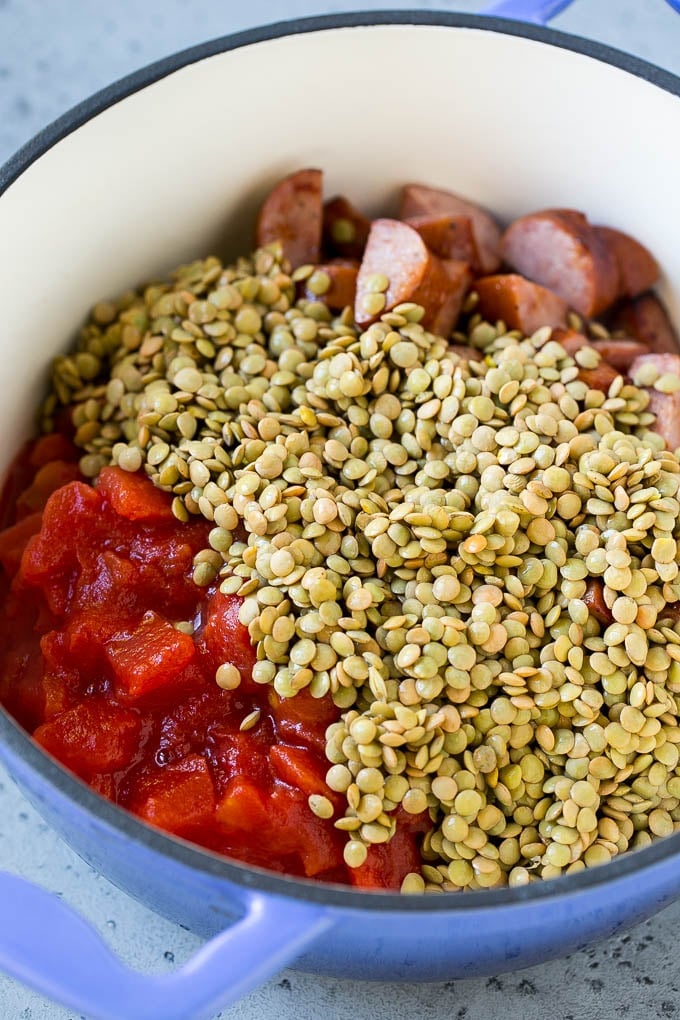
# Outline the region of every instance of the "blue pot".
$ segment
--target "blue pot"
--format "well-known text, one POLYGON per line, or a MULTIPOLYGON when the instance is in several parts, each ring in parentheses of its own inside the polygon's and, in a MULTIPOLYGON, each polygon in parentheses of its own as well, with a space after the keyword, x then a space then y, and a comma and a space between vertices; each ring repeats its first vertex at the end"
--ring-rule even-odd
MULTIPOLYGON (((211 940, 192 960, 169 977, 146 977, 128 970, 110 954, 95 932, 57 898, 12 875, 0 874, 0 968, 74 1009, 103 1020, 199 1020, 218 1011, 287 964, 322 974, 363 979, 428 981, 485 975, 527 966, 572 951, 638 923, 669 903, 680 891, 680 834, 619 858, 604 867, 521 888, 476 892, 471 895, 410 897, 298 881, 234 863, 158 832, 101 798, 48 757, 1 709, 0 759, 37 810, 89 864, 146 905, 211 940)), ((22 243, 36 250, 43 223, 40 188, 51 181, 75 205, 109 198, 69 184, 69 153, 95 155, 106 143, 102 133, 125 126, 128 106, 137 125, 140 111, 130 101, 168 81, 170 89, 211 73, 211 60, 226 58, 257 70, 264 53, 275 63, 281 42, 295 38, 295 45, 322 55, 327 43, 346 58, 373 36, 380 51, 393 46, 402 30, 439 47, 450 41, 451 59, 465 61, 469 45, 498 58, 504 47, 516 48, 541 72, 548 55, 558 77, 562 66, 577 68, 583 93, 597 106, 601 75, 640 97, 640 110, 650 104, 649 124, 672 115, 680 125, 680 80, 621 53, 545 29, 488 17, 396 12, 357 14, 294 22, 218 40, 166 60, 117 84, 68 114, 21 151, 0 173, 0 239, 5 208, 9 223, 25 225, 11 238, 20 262, 22 243), (432 37, 417 34, 430 25, 437 31, 432 37), (584 87, 592 75, 594 92, 584 87)), ((161 262, 148 258, 143 239, 112 272, 100 275, 84 262, 70 291, 66 272, 59 293, 70 294, 62 319, 72 325, 83 293, 85 304, 105 279, 112 289, 145 276, 161 262)), ((43 365, 56 346, 36 322, 30 335, 31 365, 17 375, 14 417, 25 424, 36 393, 35 365, 43 365)), ((526 187, 518 212, 540 205, 547 171, 510 153, 492 169, 515 175, 511 189, 526 187)), ((587 155, 582 146, 568 176, 557 181, 555 196, 569 201, 568 184, 576 193, 612 190, 579 174, 587 155)), ((661 224, 652 249, 680 280, 680 258, 672 225, 661 224)), ((641 194, 640 221, 673 184, 672 170, 656 166, 652 194, 641 194)), ((566 4, 498 4, 496 9, 537 20, 566 4)), ((427 169, 406 153, 393 178, 433 180, 427 169)), ((68 253, 56 210, 54 224, 44 226, 46 241, 67 265, 68 253)), ((187 225, 185 248, 175 239, 170 222, 167 240, 172 256, 196 255, 198 242, 187 225)), ((632 195, 636 172, 621 159, 615 183, 632 195)), ((519 150, 549 128, 538 122, 521 124, 519 150)), ((328 167, 334 156, 328 137, 308 151, 328 167)), ((111 231, 115 231, 115 175, 110 175, 111 231)), ((423 75, 430 55, 414 54, 415 64, 423 75)), ((615 219, 613 206, 611 219, 645 237, 635 223, 615 219)), ((304 165, 306 155, 294 161, 290 152, 282 155, 288 166, 304 165)), ((670 164, 679 134, 669 129, 670 164)), ((71 219, 75 233, 88 229, 77 216, 71 219)), ((196 217, 200 218, 200 188, 196 188, 196 217)), ((409 89, 398 98, 408 110, 409 89)), ((475 83, 484 101, 484 78, 475 83)), ((612 93, 612 116, 621 115, 612 93)), ((361 164, 361 144, 351 159, 361 164)), ((367 175, 359 164, 356 179, 367 175)), ((243 160, 250 153, 243 139, 243 160)))

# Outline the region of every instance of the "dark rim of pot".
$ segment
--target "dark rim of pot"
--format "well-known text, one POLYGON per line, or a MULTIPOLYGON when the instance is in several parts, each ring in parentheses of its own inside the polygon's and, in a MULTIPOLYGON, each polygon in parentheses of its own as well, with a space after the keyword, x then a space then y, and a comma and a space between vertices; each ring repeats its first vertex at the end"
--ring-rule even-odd
MULTIPOLYGON (((522 887, 480 891, 464 896, 404 896, 398 893, 354 891, 349 887, 292 878, 235 862, 152 828, 131 814, 104 799, 49 757, 5 711, 0 709, 0 735, 5 745, 36 773, 87 812, 96 816, 104 825, 159 854, 173 858, 177 863, 247 889, 309 901, 315 904, 357 910, 383 910, 416 913, 499 907, 576 895, 594 887, 620 880, 664 862, 680 852, 680 833, 664 838, 647 848, 624 854, 605 866, 522 887)), ((680 78, 645 61, 605 45, 551 29, 499 18, 443 12, 402 10, 398 11, 367 11, 289 20, 218 38, 180 52, 145 67, 107 87, 65 113, 21 148, 0 170, 0 196, 35 161, 73 131, 114 104, 178 70, 209 57, 246 46, 289 36, 337 29, 397 25, 417 25, 481 30, 525 38, 571 51, 621 69, 679 97, 680 78)))

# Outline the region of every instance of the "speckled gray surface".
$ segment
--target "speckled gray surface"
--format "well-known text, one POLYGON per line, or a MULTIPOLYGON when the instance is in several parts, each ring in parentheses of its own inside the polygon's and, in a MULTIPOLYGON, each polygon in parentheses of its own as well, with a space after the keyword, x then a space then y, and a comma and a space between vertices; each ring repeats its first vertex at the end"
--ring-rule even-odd
MULTIPOLYGON (((289 971, 280 975, 220 1016, 234 1020, 315 1020, 322 1015, 330 1020, 408 1020, 416 1016, 428 1020, 604 1020, 621 1016, 644 1020, 680 1020, 679 902, 633 932, 571 957, 503 977, 432 985, 368 984, 316 978, 289 971)), ((95 90, 142 65, 174 51, 215 36, 283 18, 353 9, 420 8, 479 11, 480 2, 362 2, 358 0, 289 0, 284 4, 271 0, 206 4, 203 0, 118 0, 107 4, 91 0, 0 0, 0 163, 44 125, 95 90)), ((147 972, 161 973, 187 958, 201 944, 196 938, 137 904, 83 864, 44 824, 0 768, 0 868, 15 871, 59 893, 93 923, 123 960, 147 972)), ((680 20, 662 0, 578 0, 552 24, 565 30, 615 45, 680 74, 680 20)), ((78 1020, 76 1015, 51 1004, 0 975, 0 1020, 78 1020)))

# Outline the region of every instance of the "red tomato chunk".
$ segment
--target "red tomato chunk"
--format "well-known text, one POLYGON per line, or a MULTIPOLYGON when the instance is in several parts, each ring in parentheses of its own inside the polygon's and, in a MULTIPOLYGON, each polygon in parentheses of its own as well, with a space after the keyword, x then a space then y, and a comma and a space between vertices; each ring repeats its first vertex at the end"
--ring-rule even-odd
POLYGON ((175 629, 168 621, 149 610, 135 628, 123 630, 108 641, 106 647, 106 654, 116 680, 125 697, 136 699, 173 681, 195 657, 195 646, 191 637, 175 629))
POLYGON ((54 718, 36 729, 33 736, 39 743, 79 775, 86 776, 104 772, 112 772, 123 768, 135 754, 139 743, 143 720, 138 714, 101 698, 89 698, 71 709, 61 712, 54 718))
POLYGON ((346 835, 312 813, 307 800, 311 794, 325 795, 339 812, 342 800, 326 786, 325 730, 340 714, 329 698, 315 699, 305 690, 287 701, 251 679, 254 653, 247 630, 238 620, 240 598, 197 587, 191 578, 194 555, 208 546, 209 521, 178 522, 171 513, 169 496, 154 487, 145 476, 107 467, 95 488, 79 480, 72 445, 61 435, 42 438, 24 453, 5 490, 5 530, 0 533, 0 700, 33 734, 42 747, 99 792, 155 826, 242 861, 285 873, 362 886, 398 889, 405 874, 419 865, 418 840, 425 827, 420 817, 400 816, 397 834, 389 845, 373 848, 361 869, 347 869, 342 856, 346 835), (215 682, 215 670, 224 661, 237 666, 243 680, 237 690, 223 691, 215 682), (254 728, 240 731, 241 721, 256 708, 261 716, 254 728), (192 622, 193 634, 175 628, 179 621, 192 622))

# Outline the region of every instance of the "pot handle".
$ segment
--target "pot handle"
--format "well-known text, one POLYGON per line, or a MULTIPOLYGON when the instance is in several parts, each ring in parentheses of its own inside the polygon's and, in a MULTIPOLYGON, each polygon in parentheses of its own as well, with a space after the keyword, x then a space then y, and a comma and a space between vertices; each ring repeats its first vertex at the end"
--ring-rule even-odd
POLYGON ((480 12, 485 15, 500 17, 542 25, 548 22, 570 4, 573 0, 500 0, 487 6, 480 12))
POLYGON ((254 894, 243 918, 205 944, 195 955, 170 975, 144 975, 128 968, 112 953, 97 932, 60 898, 16 875, 0 871, 0 969, 48 997, 96 1020, 207 1020, 283 968, 332 923, 329 913, 321 907, 254 894))

